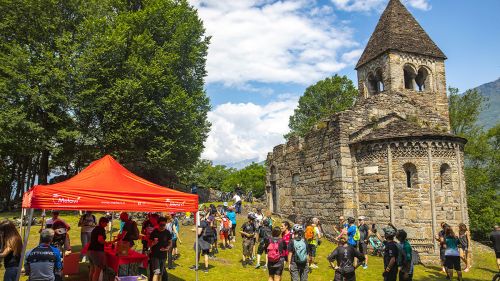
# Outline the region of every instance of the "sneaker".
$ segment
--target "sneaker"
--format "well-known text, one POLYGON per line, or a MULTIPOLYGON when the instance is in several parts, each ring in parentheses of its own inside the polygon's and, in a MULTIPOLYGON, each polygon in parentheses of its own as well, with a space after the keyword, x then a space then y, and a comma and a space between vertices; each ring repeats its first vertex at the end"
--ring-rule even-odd
POLYGON ((204 268, 202 271, 205 273, 208 273, 209 271, 209 269, 208 268, 204 268))
POLYGON ((312 264, 310 267, 311 268, 316 269, 319 267, 315 264, 312 264))
POLYGON ((368 266, 365 264, 363 264, 362 267, 364 270, 368 269, 368 266))
POLYGON ((257 264, 255 267, 255 269, 259 269, 260 268, 260 264, 257 264))
POLYGON ((196 266, 194 265, 188 268, 191 270, 195 270, 196 272, 196 266))
POLYGON ((262 268, 263 270, 267 270, 268 266, 266 263, 262 268))
POLYGON ((469 272, 469 267, 468 267, 463 270, 465 272, 469 272))

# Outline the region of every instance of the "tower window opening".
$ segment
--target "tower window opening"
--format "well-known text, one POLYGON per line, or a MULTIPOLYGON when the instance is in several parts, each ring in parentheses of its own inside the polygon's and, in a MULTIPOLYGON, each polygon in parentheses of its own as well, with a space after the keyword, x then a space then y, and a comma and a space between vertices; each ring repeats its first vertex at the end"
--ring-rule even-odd
POLYGON ((404 72, 404 85, 405 89, 409 89, 412 90, 416 89, 416 82, 415 80, 416 76, 417 76, 413 67, 409 65, 406 65, 403 70, 404 72))
POLYGON ((381 92, 384 91, 384 84, 383 80, 382 71, 379 69, 377 69, 376 74, 370 73, 368 76, 368 84, 369 92, 372 94, 376 94, 381 92))
POLYGON ((424 91, 428 89, 428 79, 429 73, 426 68, 422 67, 418 70, 417 77, 416 75, 415 79, 418 89, 418 91, 424 91))

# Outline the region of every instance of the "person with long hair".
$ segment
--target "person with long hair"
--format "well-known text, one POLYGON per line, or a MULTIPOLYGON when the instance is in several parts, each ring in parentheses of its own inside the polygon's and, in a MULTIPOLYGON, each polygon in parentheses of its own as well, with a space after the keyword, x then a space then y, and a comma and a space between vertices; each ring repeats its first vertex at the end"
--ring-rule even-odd
POLYGON ((459 243, 460 243, 458 238, 451 227, 447 227, 445 230, 445 236, 440 240, 441 244, 445 250, 445 260, 444 264, 446 268, 447 279, 451 280, 453 276, 453 270, 456 270, 458 279, 460 281, 462 280, 462 276, 460 260, 460 256, 458 248, 459 243))
POLYGON ((459 233, 460 247, 459 247, 461 259, 465 262, 465 267, 464 272, 468 272, 471 268, 470 259, 471 244, 470 237, 470 232, 469 232, 467 227, 464 223, 460 223, 459 226, 459 233))
POLYGON ((4 275, 4 281, 12 281, 16 280, 18 268, 20 260, 22 247, 22 242, 21 237, 15 225, 9 220, 5 220, 0 223, 0 232, 2 236, 2 240, 3 250, 0 254, 0 258, 4 259, 5 274, 4 275))
POLYGON ((286 249, 287 245, 281 236, 282 234, 280 227, 275 226, 272 230, 272 237, 266 239, 264 243, 267 254, 267 260, 266 262, 269 274, 268 281, 280 281, 284 267, 284 259, 285 261, 284 253, 286 249))

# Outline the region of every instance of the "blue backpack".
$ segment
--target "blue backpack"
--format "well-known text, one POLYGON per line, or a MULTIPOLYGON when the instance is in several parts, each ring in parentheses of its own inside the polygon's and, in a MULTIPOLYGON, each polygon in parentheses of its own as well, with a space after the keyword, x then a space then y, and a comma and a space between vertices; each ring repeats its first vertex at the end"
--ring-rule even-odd
POLYGON ((306 263, 308 258, 307 251, 307 245, 304 239, 301 238, 300 240, 294 240, 293 243, 295 254, 295 262, 301 264, 302 264, 306 263))

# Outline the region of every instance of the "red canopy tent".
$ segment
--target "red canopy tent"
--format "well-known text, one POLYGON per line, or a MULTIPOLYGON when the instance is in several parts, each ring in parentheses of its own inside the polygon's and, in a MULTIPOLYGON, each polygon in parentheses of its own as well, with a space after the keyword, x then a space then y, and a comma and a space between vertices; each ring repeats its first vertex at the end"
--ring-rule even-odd
POLYGON ((198 208, 198 196, 194 194, 189 194, 166 188, 150 182, 132 173, 118 163, 111 156, 107 155, 92 163, 77 175, 65 181, 51 185, 36 185, 24 194, 22 208, 69 210, 95 210, 118 211, 134 211, 165 212, 175 211, 184 212, 196 212, 198 208))
MULTIPOLYGON (((113 211, 182 212, 196 212, 196 221, 199 221, 198 206, 198 195, 185 193, 154 184, 130 172, 110 156, 108 155, 95 161, 77 175, 65 181, 50 185, 36 185, 24 194, 22 204, 23 214, 25 209, 30 209, 29 220, 31 221, 34 209, 113 211)), ((29 235, 31 224, 28 224, 23 245, 22 256, 24 256, 29 235)), ((23 258, 20 263, 17 279, 19 281, 23 258)), ((196 250, 196 267, 198 264, 198 256, 196 250)), ((196 270, 196 280, 198 280, 198 274, 196 270)))

